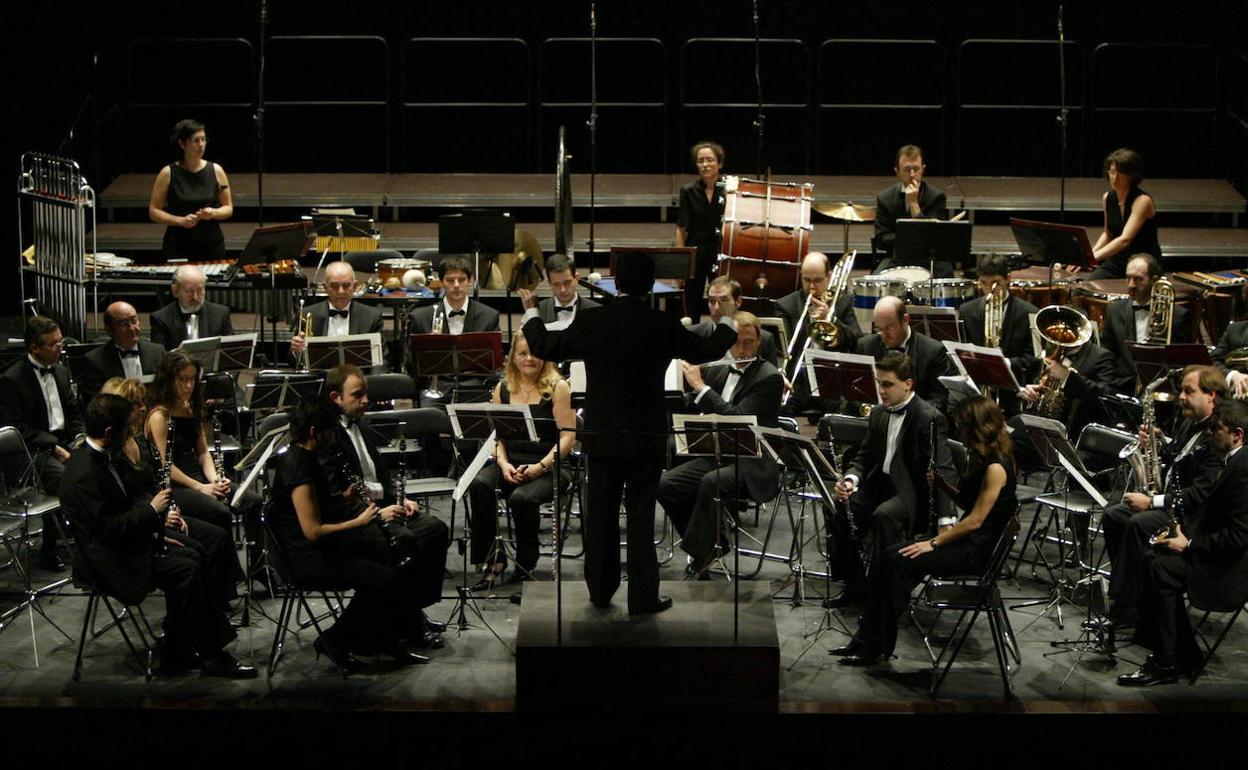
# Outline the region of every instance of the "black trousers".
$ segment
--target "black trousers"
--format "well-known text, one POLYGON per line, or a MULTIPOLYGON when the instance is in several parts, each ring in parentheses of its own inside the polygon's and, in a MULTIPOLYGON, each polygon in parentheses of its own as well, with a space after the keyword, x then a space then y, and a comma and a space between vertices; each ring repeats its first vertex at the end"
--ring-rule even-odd
POLYGON ((720 466, 711 457, 696 457, 662 473, 657 492, 657 499, 681 536, 681 547, 699 567, 706 563, 711 557, 717 537, 726 550, 728 543, 728 528, 719 526, 719 510, 735 517, 732 500, 751 500, 744 478, 739 478, 732 464, 720 466))
POLYGON ((450 537, 449 529, 446 524, 431 514, 423 513, 393 528, 399 552, 411 557, 402 571, 413 592, 411 599, 418 610, 441 601, 443 580, 445 573, 450 537))
MULTIPOLYGON (((61 479, 64 471, 64 465, 49 452, 40 452, 35 455, 34 461, 40 488, 44 493, 55 496, 59 496, 61 479)), ((41 547, 45 552, 49 552, 55 548, 61 534, 60 526, 55 512, 49 512, 42 515, 43 533, 41 539, 41 547)))
POLYGON ((1109 585, 1109 596, 1115 600, 1117 608, 1138 608, 1141 592, 1146 578, 1144 572, 1144 558, 1152 551, 1147 539, 1168 523, 1168 515, 1162 510, 1150 509, 1138 513, 1133 511, 1124 503, 1118 503, 1106 509, 1102 516, 1102 526, 1107 552, 1111 561, 1111 573, 1109 585))
MULTIPOLYGON (((470 560, 475 564, 480 564, 493 557, 492 561, 502 561, 502 554, 493 552, 498 529, 498 520, 495 503, 495 490, 499 490, 508 503, 515 528, 517 566, 530 575, 536 567, 539 553, 540 505, 553 500, 554 486, 554 469, 535 479, 518 486, 505 481, 498 465, 490 462, 480 471, 469 487, 471 546, 470 560)), ((570 478, 570 471, 561 467, 564 480, 570 478)), ((516 463, 536 462, 516 458, 516 463)))
MULTIPOLYGON (((879 477, 849 499, 849 505, 860 535, 868 538, 867 548, 874 569, 883 562, 887 547, 900 542, 908 542, 914 531, 914 516, 912 508, 896 490, 887 478, 879 477)), ((866 567, 859 558, 847 558, 843 567, 847 593, 858 593, 867 588, 866 567)), ((850 554, 854 554, 854 549, 840 547, 840 551, 850 554)))
POLYGON ((1150 550, 1143 557, 1141 570, 1145 585, 1141 593, 1136 629, 1135 641, 1153 652, 1155 662, 1163 667, 1177 665, 1185 671, 1192 671, 1199 667, 1202 656, 1193 631, 1183 596, 1186 588, 1188 564, 1182 555, 1168 551, 1150 550))
POLYGON ((868 583, 868 593, 855 638, 872 651, 891 656, 896 644, 898 619, 908 605, 911 593, 925 575, 942 576, 976 575, 981 573, 991 553, 993 543, 965 537, 913 558, 901 555, 899 550, 913 541, 907 540, 892 543, 878 550, 868 583))
POLYGON ((184 547, 170 546, 167 554, 155 560, 153 567, 153 584, 165 593, 166 615, 164 622, 165 644, 169 650, 191 650, 203 657, 213 657, 236 636, 225 614, 221 609, 210 585, 210 569, 205 566, 202 553, 198 548, 189 545, 184 547))
POLYGON ((168 537, 197 552, 210 598, 220 606, 226 604, 237 597, 236 582, 239 572, 239 564, 230 533, 217 526, 188 516, 184 519, 188 530, 185 534, 171 530, 165 530, 168 537))
POLYGON ((640 609, 655 603, 658 597, 659 569, 653 541, 656 493, 662 470, 661 461, 651 458, 612 458, 590 455, 587 466, 587 509, 583 526, 585 550, 585 576, 591 600, 595 605, 606 606, 620 585, 619 510, 622 499, 626 510, 628 601, 629 608, 640 609))

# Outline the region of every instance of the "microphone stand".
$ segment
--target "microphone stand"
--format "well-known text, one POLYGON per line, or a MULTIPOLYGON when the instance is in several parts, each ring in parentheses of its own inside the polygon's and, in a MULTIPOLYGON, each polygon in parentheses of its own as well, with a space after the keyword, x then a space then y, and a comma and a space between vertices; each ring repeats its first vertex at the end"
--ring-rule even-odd
POLYGON ((1057 119, 1059 128, 1060 148, 1059 171, 1059 222, 1065 223, 1065 204, 1066 194, 1068 139, 1068 110, 1066 96, 1066 79, 1064 49, 1064 42, 1063 6, 1059 1, 1057 20, 1059 67, 1059 113, 1057 119))
POLYGON ((757 97, 757 114, 753 125, 756 131, 757 173, 760 179, 764 178, 764 135, 765 117, 763 111, 763 100, 761 78, 761 46, 759 5, 758 0, 753 0, 752 7, 753 14, 755 65, 754 71, 757 97))
POLYGON ((590 188, 589 227, 588 247, 589 251, 589 271, 594 271, 595 245, 595 213, 596 157, 597 106, 596 61, 596 2, 590 2, 590 9, 590 114, 586 124, 589 131, 589 166, 590 188))
POLYGON ((265 70, 265 39, 267 34, 268 6, 267 0, 260 0, 260 18, 258 42, 259 54, 257 97, 257 105, 254 117, 256 133, 257 197, 257 225, 264 227, 264 198, 263 187, 264 171, 265 105, 264 92, 265 70))

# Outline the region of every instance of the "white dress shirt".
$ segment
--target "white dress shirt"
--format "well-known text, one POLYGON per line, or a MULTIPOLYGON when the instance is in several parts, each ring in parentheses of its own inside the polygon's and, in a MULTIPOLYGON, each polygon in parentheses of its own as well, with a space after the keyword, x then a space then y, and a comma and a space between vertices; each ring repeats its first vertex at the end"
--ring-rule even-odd
POLYGON ((1132 301, 1131 306, 1135 330, 1135 341, 1142 342, 1148 340, 1148 332, 1147 334, 1149 312, 1146 308, 1137 310, 1137 307, 1132 301))
MULTIPOLYGON (((328 315, 327 336, 344 336, 350 334, 350 317, 337 317, 333 315, 328 315)), ((351 307, 349 303, 346 309, 349 314, 351 307)), ((328 310, 337 310, 330 304, 328 310)))
POLYGON ((194 340, 199 338, 199 317, 203 309, 201 305, 201 308, 193 314, 187 315, 185 322, 186 340, 194 340))
POLYGON ((445 333, 456 335, 463 334, 466 317, 466 311, 469 300, 466 299, 463 308, 465 313, 461 315, 451 316, 453 309, 448 300, 444 297, 443 302, 443 307, 446 319, 446 326, 445 333))
POLYGON ((380 500, 384 495, 384 491, 378 477, 366 444, 361 432, 358 421, 349 421, 347 417, 343 416, 341 422, 351 440, 359 460, 362 476, 371 497, 376 500, 380 500))
POLYGON ((45 367, 34 358, 28 354, 28 358, 36 369, 35 374, 43 395, 47 414, 48 432, 55 432, 65 428, 65 420, 59 392, 57 388, 54 374, 50 371, 45 372, 49 367, 45 367))
POLYGON ((906 401, 894 408, 889 410, 889 419, 887 431, 886 452, 883 464, 883 471, 891 476, 891 464, 896 451, 906 414, 905 409, 914 397, 913 391, 906 401))

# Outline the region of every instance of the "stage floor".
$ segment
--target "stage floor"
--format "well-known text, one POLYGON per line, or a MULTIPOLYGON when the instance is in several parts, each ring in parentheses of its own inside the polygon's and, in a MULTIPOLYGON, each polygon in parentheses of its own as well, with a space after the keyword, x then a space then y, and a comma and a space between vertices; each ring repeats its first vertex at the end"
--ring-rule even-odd
MULTIPOLYGON (((1052 613, 1040 616, 1037 608, 1014 610, 1010 616, 1022 647, 1023 665, 1014 680, 1016 698, 1004 701, 986 622, 980 619, 937 699, 927 697, 929 661, 916 630, 903 621, 895 660, 875 668, 853 669, 840 666, 825 652, 848 638, 840 629, 827 632, 800 660, 796 660, 825 616, 819 603, 825 584, 812 578, 795 585, 786 565, 767 562, 749 588, 772 593, 780 656, 778 701, 780 714, 949 713, 1166 713, 1191 710, 1242 711, 1248 708, 1248 625, 1241 617, 1199 682, 1130 691, 1114 685, 1115 675, 1133 670, 1146 654, 1139 647, 1123 646, 1116 667, 1097 654, 1048 656, 1051 641, 1078 635, 1081 609, 1063 606, 1064 629, 1059 629, 1052 613)), ((314 659, 311 630, 291 636, 274 678, 237 683, 191 676, 159 677, 146 684, 131 663, 115 630, 89 643, 81 682, 71 682, 76 642, 86 602, 84 597, 66 596, 43 601, 49 616, 74 639, 69 641, 36 615, 40 667, 36 670, 28 618, 20 617, 0 634, 0 715, 5 708, 203 709, 248 710, 285 709, 453 712, 512 712, 516 703, 516 664, 513 656, 521 610, 508 599, 518 587, 504 586, 479 603, 484 620, 502 641, 483 628, 446 633, 446 648, 431 652, 432 664, 405 669, 381 662, 375 669, 343 679, 325 659, 314 659)), ((233 645, 234 653, 259 665, 265 661, 273 633, 273 622, 258 614, 233 645)), ((1002 582, 1008 605, 1017 597, 1045 596, 1049 589, 1023 566, 1019 581, 1002 582)), ((582 561, 564 559, 565 594, 583 601, 582 561)), ((768 551, 787 552, 791 529, 782 510, 768 551)), ((462 579, 462 561, 452 544, 445 587, 449 597, 462 579)), ((663 580, 681 580, 685 565, 680 551, 661 568, 663 580)), ((446 620, 454 602, 448 599, 429 609, 430 617, 446 620)), ((148 617, 154 622, 164 614, 159 600, 148 600, 148 617)), ((258 603, 267 617, 277 616, 277 602, 266 598, 258 603)), ((812 542, 806 548, 809 569, 819 568, 812 542)), ((549 579, 549 559, 543 556, 538 577, 549 579)), ((10 591, 16 578, 11 569, 0 572, 10 591)), ((566 552, 579 552, 579 536, 572 535, 566 552)), ((759 527, 746 528, 761 535, 766 526, 766 515, 759 527)), ((724 612, 729 604, 694 612, 724 612)), ((625 586, 614 600, 623 608, 625 586)), ((852 629, 852 612, 841 618, 852 629)), ((743 559, 743 569, 750 572, 753 563, 743 559)), ((447 519, 444 507, 435 513, 447 519)))

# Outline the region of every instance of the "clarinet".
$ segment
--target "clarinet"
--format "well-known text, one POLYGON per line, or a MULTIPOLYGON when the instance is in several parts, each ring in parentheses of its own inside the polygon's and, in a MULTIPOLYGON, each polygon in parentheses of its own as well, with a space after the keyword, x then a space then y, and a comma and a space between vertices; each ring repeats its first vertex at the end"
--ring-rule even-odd
MULTIPOLYGON (((858 528, 852 511, 848 504, 843 504, 834 500, 834 506, 844 513, 848 526, 849 535, 861 564, 865 566, 868 560, 864 544, 859 536, 858 528)), ((830 441, 827 455, 833 471, 835 480, 838 484, 845 479, 840 467, 834 444, 830 441)))
POLYGON ((226 480, 226 472, 221 444, 221 435, 219 414, 214 411, 213 418, 213 448, 211 455, 216 476, 218 481, 226 480))
POLYGON ((406 424, 401 421, 398 425, 399 433, 398 449, 399 457, 399 466, 396 478, 393 483, 395 500, 397 504, 403 507, 406 514, 406 486, 407 474, 406 451, 406 440, 403 430, 406 424))
MULTIPOLYGON (((172 490, 172 479, 171 475, 174 428, 171 420, 167 426, 165 459, 162 461, 153 442, 149 442, 149 449, 155 466, 158 485, 161 489, 172 490)), ((163 533, 168 527, 168 521, 169 513, 178 513, 178 507, 171 496, 168 504, 164 511, 159 514, 160 518, 158 556, 164 556, 168 554, 168 544, 164 539, 163 533)))
MULTIPOLYGON (((339 449, 337 453, 340 461, 342 471, 348 482, 348 488, 354 489, 359 497, 367 504, 374 502, 363 477, 355 471, 343 452, 339 449)), ((399 567, 405 566, 410 560, 410 556, 403 555, 397 538, 385 521, 379 516, 373 520, 380 528, 386 540, 388 546, 396 552, 399 567)))

